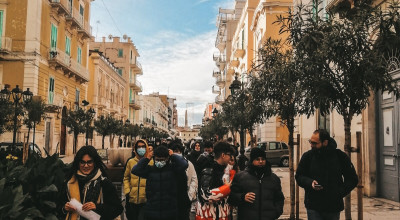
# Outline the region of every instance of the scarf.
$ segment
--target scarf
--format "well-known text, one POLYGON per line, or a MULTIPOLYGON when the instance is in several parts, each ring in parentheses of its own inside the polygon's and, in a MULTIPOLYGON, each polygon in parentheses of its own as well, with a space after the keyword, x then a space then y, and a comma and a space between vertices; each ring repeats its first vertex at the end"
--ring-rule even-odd
POLYGON ((98 169, 94 169, 90 174, 86 175, 82 173, 78 170, 77 174, 77 178, 79 186, 81 198, 83 198, 82 200, 82 204, 89 202, 97 203, 100 194, 101 188, 101 180, 103 179, 101 175, 103 173, 98 169))

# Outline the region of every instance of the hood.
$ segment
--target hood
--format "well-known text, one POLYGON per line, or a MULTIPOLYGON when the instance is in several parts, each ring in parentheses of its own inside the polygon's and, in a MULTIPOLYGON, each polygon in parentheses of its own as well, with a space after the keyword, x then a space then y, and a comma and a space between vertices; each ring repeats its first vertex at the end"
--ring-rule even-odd
POLYGON ((135 143, 135 145, 133 147, 135 157, 139 158, 139 156, 136 152, 136 151, 135 147, 137 142, 139 141, 143 141, 145 144, 146 148, 146 152, 144 156, 142 157, 147 157, 148 151, 149 149, 147 141, 144 139, 138 139, 135 143))

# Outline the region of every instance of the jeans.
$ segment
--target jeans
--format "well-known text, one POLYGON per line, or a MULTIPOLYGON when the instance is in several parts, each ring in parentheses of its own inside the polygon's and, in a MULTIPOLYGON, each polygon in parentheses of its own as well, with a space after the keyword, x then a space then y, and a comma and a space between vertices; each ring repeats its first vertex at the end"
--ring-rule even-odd
POLYGON ((316 211, 311 209, 307 209, 307 212, 308 220, 339 220, 340 218, 340 212, 324 212, 316 211))
POLYGON ((126 212, 125 213, 128 220, 143 220, 144 218, 144 203, 142 204, 136 204, 127 202, 125 208, 126 208, 126 212))

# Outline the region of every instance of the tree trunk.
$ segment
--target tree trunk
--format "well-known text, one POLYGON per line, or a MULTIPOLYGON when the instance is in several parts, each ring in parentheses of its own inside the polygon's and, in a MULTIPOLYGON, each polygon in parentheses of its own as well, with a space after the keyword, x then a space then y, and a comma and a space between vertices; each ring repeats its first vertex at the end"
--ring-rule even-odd
MULTIPOLYGON (((345 139, 344 149, 346 154, 349 156, 349 157, 351 161, 351 120, 352 116, 343 116, 344 118, 345 139)), ((345 218, 346 220, 350 220, 352 219, 351 214, 351 193, 350 193, 344 198, 345 218)))
POLYGON ((102 149, 104 149, 104 145, 105 135, 103 135, 102 138, 102 149))
POLYGON ((294 131, 294 119, 290 120, 288 120, 288 124, 287 125, 289 132, 289 162, 290 182, 290 219, 295 219, 295 187, 294 168, 294 162, 293 155, 294 157, 293 148, 294 137, 293 139, 294 131))
POLYGON ((241 128, 239 132, 240 134, 240 153, 238 163, 238 167, 239 165, 240 170, 244 170, 245 168, 246 158, 244 154, 244 148, 245 144, 244 137, 244 130, 242 129, 241 128))
POLYGON ((74 133, 74 137, 73 150, 73 154, 76 154, 77 148, 77 144, 78 134, 74 133))

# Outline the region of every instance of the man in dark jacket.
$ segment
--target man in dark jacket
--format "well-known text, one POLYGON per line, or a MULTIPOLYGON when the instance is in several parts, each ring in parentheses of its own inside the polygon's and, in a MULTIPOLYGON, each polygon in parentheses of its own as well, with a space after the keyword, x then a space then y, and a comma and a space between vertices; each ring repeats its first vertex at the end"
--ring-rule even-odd
POLYGON ((165 146, 158 146, 154 151, 154 166, 148 165, 152 157, 152 152, 149 152, 146 157, 140 159, 136 166, 133 167, 132 174, 142 177, 147 179, 146 184, 146 194, 147 202, 145 206, 145 214, 146 220, 176 220, 178 213, 178 205, 177 196, 178 176, 185 172, 188 166, 187 162, 184 158, 177 155, 174 155, 172 150, 168 150, 165 146))
POLYGON ((233 180, 231 188, 231 193, 228 202, 234 206, 238 206, 238 220, 250 219, 253 220, 269 220, 278 219, 283 212, 284 200, 284 196, 282 192, 281 183, 279 177, 272 172, 270 163, 266 161, 266 154, 262 149, 258 148, 251 149, 249 165, 245 170, 236 174, 233 180))
POLYGON ((305 204, 309 220, 320 220, 324 219, 335 220, 340 218, 340 212, 344 209, 343 198, 355 188, 358 182, 358 178, 353 165, 348 157, 345 153, 338 149, 335 140, 331 138, 326 130, 321 129, 313 132, 309 141, 312 149, 303 154, 298 167, 295 177, 299 186, 305 189, 305 204))

